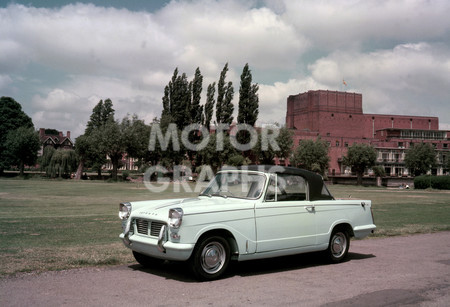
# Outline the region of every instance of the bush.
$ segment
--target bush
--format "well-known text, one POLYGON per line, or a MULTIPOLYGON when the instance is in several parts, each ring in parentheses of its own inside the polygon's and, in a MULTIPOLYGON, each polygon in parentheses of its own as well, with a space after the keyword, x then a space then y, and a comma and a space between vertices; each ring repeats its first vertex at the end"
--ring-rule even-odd
POLYGON ((127 181, 129 176, 130 176, 130 171, 126 170, 123 170, 122 173, 122 179, 123 181, 127 181))
POLYGON ((378 177, 385 177, 386 175, 386 173, 384 167, 380 166, 375 166, 371 169, 373 170, 375 176, 378 177))
POLYGON ((430 187, 431 183, 431 181, 430 176, 418 176, 414 178, 414 188, 417 189, 425 189, 430 187))
POLYGON ((437 189, 446 190, 450 190, 450 176, 435 176, 437 177, 432 177, 432 188, 437 189))
POLYGON ((421 176, 415 177, 414 181, 414 185, 415 189, 425 189, 429 188, 445 190, 450 190, 450 176, 431 176, 427 175, 425 176, 421 176))

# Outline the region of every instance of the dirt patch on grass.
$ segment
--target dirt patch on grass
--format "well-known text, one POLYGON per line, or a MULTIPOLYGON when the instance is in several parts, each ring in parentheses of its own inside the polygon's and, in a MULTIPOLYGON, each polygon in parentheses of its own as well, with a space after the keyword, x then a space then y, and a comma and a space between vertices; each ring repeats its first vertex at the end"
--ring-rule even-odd
POLYGON ((0 278, 22 272, 37 272, 61 270, 92 266, 115 265, 133 263, 134 259, 131 252, 128 249, 124 248, 122 242, 112 244, 83 247, 67 247, 55 249, 53 248, 40 248, 18 249, 11 248, 7 250, 3 250, 0 254, 0 278))

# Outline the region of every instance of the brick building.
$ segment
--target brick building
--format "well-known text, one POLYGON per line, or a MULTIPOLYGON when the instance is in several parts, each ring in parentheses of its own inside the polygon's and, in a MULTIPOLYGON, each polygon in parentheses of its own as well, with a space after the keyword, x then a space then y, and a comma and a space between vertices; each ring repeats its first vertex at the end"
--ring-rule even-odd
POLYGON ((436 148, 438 155, 438 167, 432 170, 433 174, 442 175, 449 171, 444 168, 446 162, 450 157, 450 131, 439 130, 439 119, 435 117, 399 115, 363 114, 362 94, 335 91, 317 90, 289 96, 287 102, 286 127, 294 130, 294 144, 298 146, 300 139, 315 139, 319 136, 329 144, 329 154, 330 158, 329 175, 341 175, 350 172, 342 163, 342 157, 347 153, 347 147, 355 143, 364 143, 373 145, 378 152, 377 164, 384 167, 388 176, 409 176, 410 172, 404 165, 405 151, 415 143, 424 142, 430 143, 436 148))
POLYGON ((65 149, 74 149, 74 144, 70 137, 70 131, 67 131, 67 134, 65 135, 60 131, 54 129, 50 129, 40 128, 39 131, 39 136, 41 143, 41 150, 39 155, 42 155, 44 147, 51 146, 56 149, 60 148, 65 149))

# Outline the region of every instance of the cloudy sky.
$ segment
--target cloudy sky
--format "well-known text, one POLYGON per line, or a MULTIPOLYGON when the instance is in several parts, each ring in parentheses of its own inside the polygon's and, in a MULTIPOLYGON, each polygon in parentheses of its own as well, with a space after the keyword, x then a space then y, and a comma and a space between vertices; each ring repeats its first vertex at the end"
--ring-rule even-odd
POLYGON ((0 0, 0 96, 12 96, 32 118, 36 128, 52 128, 64 131, 71 130, 73 138, 83 133, 93 107, 102 99, 112 99, 117 120, 134 113, 149 123, 161 114, 163 90, 177 67, 191 79, 198 66, 204 78, 202 96, 205 100, 207 84, 217 81, 225 63, 229 63, 228 79, 235 87, 235 112, 238 104, 239 77, 245 64, 249 64, 255 82, 259 84, 260 113, 259 123, 285 122, 287 96, 311 90, 340 90, 363 93, 363 113, 439 116, 440 129, 450 130, 450 0, 359 0, 307 1, 275 0, 271 1, 199 0, 148 1, 144 0, 67 1, 63 0, 0 0))

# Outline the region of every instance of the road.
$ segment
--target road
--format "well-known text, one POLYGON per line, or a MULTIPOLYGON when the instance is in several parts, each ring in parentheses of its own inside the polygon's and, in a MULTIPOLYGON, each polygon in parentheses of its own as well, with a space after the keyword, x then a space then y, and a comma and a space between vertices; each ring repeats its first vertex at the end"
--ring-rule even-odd
POLYGON ((312 254, 238 263, 233 266, 225 278, 217 281, 200 283, 193 279, 184 265, 176 263, 166 263, 157 269, 145 270, 138 265, 80 269, 38 274, 23 274, 13 277, 0 279, 0 306, 181 306, 240 306, 244 305, 263 306, 368 306, 450 306, 450 231, 441 233, 352 241, 348 261, 334 265, 324 264, 318 254, 312 254))

